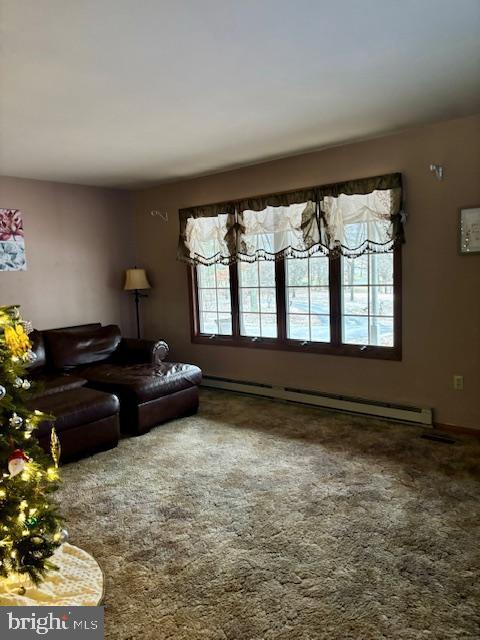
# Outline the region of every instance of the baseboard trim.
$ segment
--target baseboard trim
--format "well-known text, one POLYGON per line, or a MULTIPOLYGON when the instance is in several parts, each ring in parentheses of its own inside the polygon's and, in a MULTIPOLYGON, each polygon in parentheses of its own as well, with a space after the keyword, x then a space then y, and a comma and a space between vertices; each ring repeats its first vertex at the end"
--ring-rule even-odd
POLYGON ((465 435, 479 439, 480 439, 480 429, 477 429, 470 427, 440 423, 435 422, 433 426, 437 430, 458 435, 465 435))
POLYGON ((359 398, 328 394, 314 391, 289 387, 276 386, 252 381, 237 380, 213 376, 205 374, 202 381, 202 386, 232 391, 249 395, 260 396, 285 401, 320 407, 329 410, 346 413, 350 413, 410 424, 417 424, 424 427, 432 427, 432 410, 428 408, 422 408, 370 400, 359 398))

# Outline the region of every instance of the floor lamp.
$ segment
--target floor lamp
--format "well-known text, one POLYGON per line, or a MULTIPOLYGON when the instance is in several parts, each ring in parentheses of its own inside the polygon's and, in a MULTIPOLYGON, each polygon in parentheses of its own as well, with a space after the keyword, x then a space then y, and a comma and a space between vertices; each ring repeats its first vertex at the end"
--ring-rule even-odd
POLYGON ((152 288, 149 283, 144 269, 132 268, 134 269, 127 269, 125 281, 124 290, 132 291, 134 295, 136 310, 137 338, 140 338, 139 301, 141 297, 148 297, 147 293, 141 293, 141 291, 152 288))

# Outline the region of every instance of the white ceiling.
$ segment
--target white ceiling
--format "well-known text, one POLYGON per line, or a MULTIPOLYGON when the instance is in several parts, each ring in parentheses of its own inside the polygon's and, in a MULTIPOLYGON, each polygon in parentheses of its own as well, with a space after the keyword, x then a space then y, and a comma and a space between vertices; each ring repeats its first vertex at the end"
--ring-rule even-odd
POLYGON ((97 185, 140 186, 207 173, 480 111, 480 0, 0 0, 0 174, 97 185))

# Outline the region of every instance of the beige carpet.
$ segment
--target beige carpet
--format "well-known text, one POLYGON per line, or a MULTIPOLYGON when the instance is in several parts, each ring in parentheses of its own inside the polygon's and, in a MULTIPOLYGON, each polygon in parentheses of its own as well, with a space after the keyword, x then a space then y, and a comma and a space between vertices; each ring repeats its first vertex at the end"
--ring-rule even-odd
POLYGON ((454 445, 437 444, 419 438, 420 428, 384 423, 297 406, 212 391, 203 393, 199 415, 167 424, 140 438, 126 439, 115 449, 64 467, 60 500, 72 541, 95 555, 106 573, 107 639, 204 640, 428 639, 433 640, 480 638, 479 513, 480 485, 479 473, 480 443, 465 439, 454 445))

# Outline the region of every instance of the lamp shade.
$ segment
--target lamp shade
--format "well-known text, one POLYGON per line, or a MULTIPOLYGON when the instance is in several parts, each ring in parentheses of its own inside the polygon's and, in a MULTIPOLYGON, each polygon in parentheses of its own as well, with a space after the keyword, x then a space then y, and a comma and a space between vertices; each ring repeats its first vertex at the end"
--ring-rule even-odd
POLYGON ((152 288, 147 278, 145 270, 141 269, 134 268, 132 269, 126 269, 126 277, 125 281, 124 290, 139 290, 152 288))

